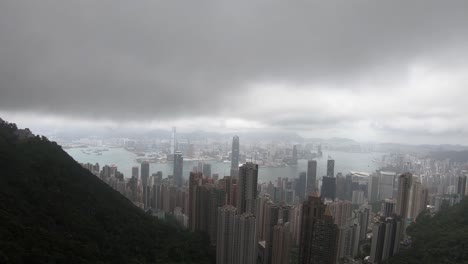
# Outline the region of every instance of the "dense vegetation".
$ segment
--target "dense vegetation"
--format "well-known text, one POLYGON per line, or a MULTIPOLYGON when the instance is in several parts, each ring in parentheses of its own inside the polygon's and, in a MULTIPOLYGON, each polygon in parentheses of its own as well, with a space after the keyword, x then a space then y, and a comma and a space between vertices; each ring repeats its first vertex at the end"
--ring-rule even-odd
POLYGON ((394 257, 389 260, 389 264, 411 264, 422 263, 426 264, 459 263, 468 263, 468 199, 465 199, 459 204, 449 208, 443 208, 441 212, 432 217, 428 214, 421 214, 417 219, 416 223, 407 228, 408 234, 412 237, 413 241, 411 248, 394 257))
POLYGON ((16 125, 4 123, 0 118, 0 263, 213 263, 213 253, 205 236, 184 231, 173 224, 159 221, 146 214, 117 192, 105 184, 78 164, 55 143, 41 137, 18 138, 16 125))

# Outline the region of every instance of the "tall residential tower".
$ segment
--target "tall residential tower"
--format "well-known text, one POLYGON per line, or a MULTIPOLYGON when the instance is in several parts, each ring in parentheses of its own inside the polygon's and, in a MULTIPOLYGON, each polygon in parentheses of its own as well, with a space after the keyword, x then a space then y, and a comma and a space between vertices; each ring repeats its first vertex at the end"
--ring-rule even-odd
POLYGON ((233 138, 232 144, 231 161, 231 175, 232 177, 236 177, 238 176, 239 164, 239 155, 240 149, 239 142, 239 138, 236 134, 233 138))
POLYGON ((245 213, 256 214, 257 185, 258 181, 258 164, 248 162, 239 167, 238 192, 237 203, 238 213, 241 214, 245 213))

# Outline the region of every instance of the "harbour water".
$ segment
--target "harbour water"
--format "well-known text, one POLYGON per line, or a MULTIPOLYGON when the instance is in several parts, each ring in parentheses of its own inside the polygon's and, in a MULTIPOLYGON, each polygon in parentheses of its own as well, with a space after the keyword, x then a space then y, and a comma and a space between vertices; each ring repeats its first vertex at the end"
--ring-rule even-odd
MULTIPOLYGON (((334 151, 324 151, 322 158, 317 159, 318 163, 318 176, 320 177, 326 174, 326 165, 328 156, 332 157, 335 161, 335 174, 339 172, 346 174, 350 171, 366 172, 369 173, 373 172, 380 167, 375 161, 380 161, 385 153, 361 153, 334 151)), ((109 148, 108 151, 102 151, 100 155, 93 151, 101 148, 88 147, 84 153, 82 148, 77 148, 65 149, 66 152, 78 162, 85 163, 99 163, 101 167, 105 165, 116 165, 121 172, 127 177, 131 177, 131 167, 141 165, 136 162, 137 155, 122 148, 109 148)), ((285 177, 294 178, 298 177, 299 173, 307 170, 307 160, 299 160, 297 166, 291 166, 275 168, 269 167, 261 167, 259 170, 259 182, 275 181, 278 177, 285 177)), ((162 170, 164 178, 173 173, 173 162, 166 163, 150 163, 150 174, 162 170)), ((230 162, 206 161, 206 163, 210 163, 212 167, 212 173, 218 173, 222 177, 230 173, 230 162)), ((195 165, 196 167, 199 161, 184 161, 183 166, 183 176, 187 179, 190 172, 195 165)))

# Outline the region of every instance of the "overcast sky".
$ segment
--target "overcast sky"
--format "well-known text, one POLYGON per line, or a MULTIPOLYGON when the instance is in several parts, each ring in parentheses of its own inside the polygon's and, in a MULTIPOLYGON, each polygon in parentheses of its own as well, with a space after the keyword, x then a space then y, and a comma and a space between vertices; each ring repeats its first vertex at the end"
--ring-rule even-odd
POLYGON ((204 1, 46 1, 2 0, 0 4, 0 118, 33 128, 74 129, 78 127, 134 127, 139 129, 168 128, 174 124, 181 130, 203 129, 209 131, 282 131, 295 132, 307 137, 347 137, 362 141, 417 143, 453 143, 468 144, 468 1, 204 1))

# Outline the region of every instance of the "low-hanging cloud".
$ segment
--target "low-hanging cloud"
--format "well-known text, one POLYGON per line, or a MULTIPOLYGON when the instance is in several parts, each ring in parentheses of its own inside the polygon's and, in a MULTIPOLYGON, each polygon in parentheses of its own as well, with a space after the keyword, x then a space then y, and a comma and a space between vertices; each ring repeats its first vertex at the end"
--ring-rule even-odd
MULTIPOLYGON (((312 1, 291 3, 283 1, 207 1, 186 2, 177 1, 9 1, 0 2, 0 112, 28 112, 77 117, 84 119, 141 120, 188 118, 211 116, 246 119, 264 126, 314 128, 366 120, 370 123, 377 119, 398 120, 395 112, 405 112, 401 116, 413 117, 435 100, 422 100, 428 94, 414 94, 413 88, 419 85, 412 79, 411 65, 420 61, 463 68, 467 66, 460 55, 468 55, 468 3, 464 1, 312 1), (401 105, 401 110, 381 107, 364 99, 391 103, 386 96, 396 96, 390 89, 399 90, 402 101, 407 89, 408 99, 417 101, 401 105), (294 103, 274 100, 276 90, 267 88, 278 84, 287 85, 291 94, 305 94, 302 98, 291 96, 294 103), (263 87, 261 95, 254 87, 263 87), (265 105, 271 100, 277 105, 265 105), (332 99, 336 93, 339 100, 332 99), (394 89, 389 83, 397 85, 394 89)), ((458 112, 458 107, 445 109, 459 94, 454 94, 438 106, 445 113, 458 112)), ((449 91, 466 92, 450 87, 449 91)), ((389 124, 380 127, 399 127, 389 124)))

